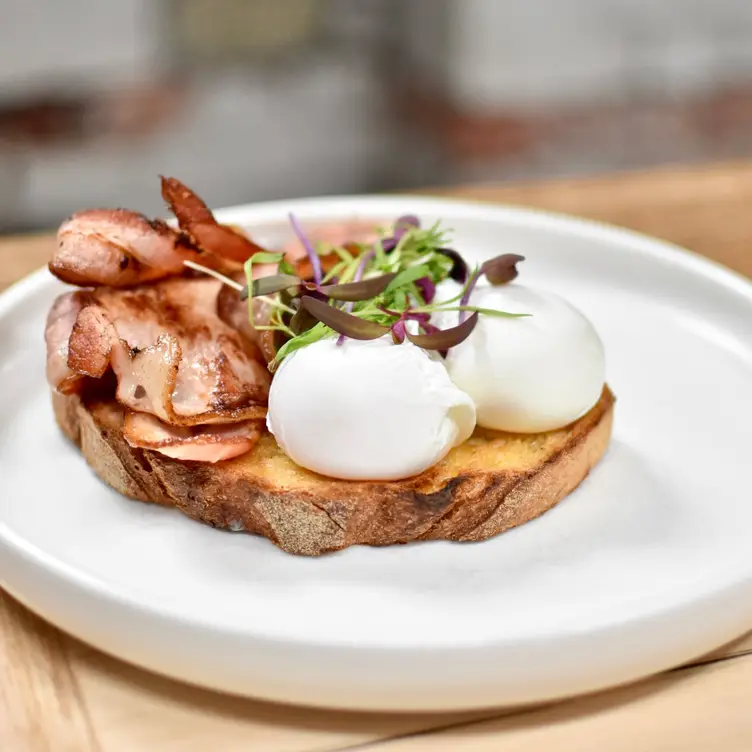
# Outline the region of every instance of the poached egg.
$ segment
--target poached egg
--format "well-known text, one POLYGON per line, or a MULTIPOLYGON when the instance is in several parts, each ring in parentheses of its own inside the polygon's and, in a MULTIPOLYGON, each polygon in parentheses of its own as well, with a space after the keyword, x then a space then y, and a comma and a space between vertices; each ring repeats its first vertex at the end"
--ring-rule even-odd
MULTIPOLYGON (((476 407, 478 424, 491 429, 520 433, 539 433, 563 427, 578 419, 593 407, 600 397, 605 379, 605 362, 603 345, 591 322, 569 302, 555 294, 511 283, 497 286, 479 284, 470 295, 470 305, 509 312, 531 314, 523 318, 501 318, 481 314, 473 333, 463 342, 450 350, 445 362, 451 381, 471 397, 476 407)), ((456 283, 442 284, 437 292, 437 301, 452 298, 460 288, 456 283)), ((440 313, 435 322, 441 329, 456 325, 458 313, 440 313)))
POLYGON ((370 341, 347 340, 339 347, 334 338, 320 340, 292 353, 283 360, 272 382, 269 397, 267 426, 284 452, 298 465, 324 475, 349 480, 397 480, 418 474, 437 463, 455 446, 470 438, 476 423, 476 411, 472 399, 452 383, 442 359, 407 342, 397 345, 388 336, 370 341))

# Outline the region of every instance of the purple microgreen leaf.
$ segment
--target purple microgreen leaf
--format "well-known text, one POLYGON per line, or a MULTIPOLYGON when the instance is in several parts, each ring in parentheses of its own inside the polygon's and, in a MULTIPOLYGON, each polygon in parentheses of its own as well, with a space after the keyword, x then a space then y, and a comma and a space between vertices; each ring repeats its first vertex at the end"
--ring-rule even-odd
POLYGON ((453 261, 453 265, 449 272, 449 276, 456 281, 464 285, 468 277, 468 268, 466 263, 462 256, 456 251, 450 248, 439 248, 435 251, 447 257, 453 261))
POLYGON ((414 215, 403 215, 398 217, 394 224, 395 229, 400 229, 407 230, 413 228, 420 228, 420 221, 418 217, 414 215))
POLYGON ((381 240, 382 249, 386 254, 394 250, 398 244, 399 238, 394 236, 390 236, 381 240))
POLYGON ((430 277, 426 276, 420 278, 415 281, 415 284, 419 291, 423 299, 424 303, 429 304, 433 301, 436 293, 436 286, 430 277))
MULTIPOLYGON (((434 334, 441 331, 439 328, 429 322, 420 322, 419 326, 425 334, 434 334)), ((437 350, 439 354, 442 358, 446 358, 448 354, 448 349, 437 350)))
POLYGON ((406 333, 406 328, 404 320, 400 319, 392 325, 391 329, 392 339, 395 344, 402 344, 404 341, 406 333))
POLYGON ((301 305, 291 319, 289 323, 289 328, 296 336, 312 328, 317 323, 317 319, 304 307, 301 305))
POLYGON ((518 276, 517 263, 524 261, 525 257, 515 254, 504 254, 487 261, 482 264, 481 271, 492 285, 498 285, 505 284, 512 281, 518 276))
POLYGON ((445 351, 458 345, 470 336, 476 325, 478 320, 477 311, 457 326, 442 330, 425 334, 412 334, 406 330, 406 337, 414 344, 424 349, 430 350, 445 351))
POLYGON ((390 273, 364 280, 360 280, 342 284, 324 285, 319 288, 322 293, 335 300, 352 302, 368 300, 383 293, 389 284, 397 275, 396 273, 390 273))
POLYGON ((422 331, 427 334, 432 334, 442 331, 438 327, 427 321, 420 321, 419 325, 422 331))
POLYGON ((353 315, 307 295, 301 299, 301 307, 305 308, 319 321, 335 331, 353 339, 364 340, 377 339, 390 331, 389 327, 353 315))
POLYGON ((296 235, 305 249, 313 271, 314 279, 317 285, 320 285, 323 277, 320 259, 316 251, 300 225, 294 215, 290 212, 289 217, 293 229, 296 235))
POLYGON ((315 284, 309 283, 304 283, 300 289, 300 296, 309 296, 325 302, 328 300, 328 296, 319 289, 315 284))
POLYGON ((361 280, 364 274, 368 264, 373 258, 375 255, 375 251, 372 250, 363 254, 361 257, 355 273, 353 277, 353 281, 357 282, 361 280))
MULTIPOLYGON (((281 275, 270 275, 254 280, 251 285, 251 297, 263 296, 273 294, 293 287, 297 287, 300 283, 300 279, 293 275, 279 274, 281 275)), ((241 299, 247 299, 248 289, 246 285, 241 293, 241 299)))

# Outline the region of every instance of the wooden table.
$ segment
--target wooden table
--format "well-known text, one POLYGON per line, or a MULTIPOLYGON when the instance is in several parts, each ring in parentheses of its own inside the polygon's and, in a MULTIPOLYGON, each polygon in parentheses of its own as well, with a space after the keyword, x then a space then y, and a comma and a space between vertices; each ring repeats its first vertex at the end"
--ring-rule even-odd
MULTIPOLYGON (((292 708, 222 696, 159 678, 105 656, 64 635, 0 593, 0 750, 11 752, 141 752, 203 752, 208 749, 224 752, 299 752, 376 749, 386 752, 417 752, 421 750, 489 750, 511 752, 595 750, 705 752, 710 748, 730 752, 752 750, 752 636, 744 638, 703 660, 625 688, 536 709, 507 713, 420 715, 353 714, 292 708)), ((468 187, 434 193, 569 212, 631 227, 682 244, 752 277, 752 164, 729 164, 700 168, 672 169, 585 180, 560 181, 498 187, 468 187)), ((0 289, 46 262, 52 248, 50 235, 0 240, 0 289)))

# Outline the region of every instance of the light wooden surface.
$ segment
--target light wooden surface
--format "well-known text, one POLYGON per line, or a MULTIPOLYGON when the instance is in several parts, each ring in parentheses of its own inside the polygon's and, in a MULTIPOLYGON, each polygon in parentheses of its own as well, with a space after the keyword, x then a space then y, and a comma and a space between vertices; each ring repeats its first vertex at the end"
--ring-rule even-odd
MULTIPOLYGON (((704 752, 709 749, 744 752, 752 749, 752 636, 745 637, 698 662, 632 686, 536 709, 506 713, 419 715, 350 714, 293 708, 226 697, 156 677, 105 656, 58 632, 0 593, 0 750, 11 752, 203 752, 208 749, 220 752, 323 752, 374 748, 386 752, 418 752, 422 750, 456 750, 516 752, 607 750, 611 752, 704 752)), ((512 203, 571 213, 627 226, 687 246, 752 277, 752 164, 728 164, 699 168, 671 169, 612 177, 497 187, 471 187, 435 192, 485 201, 512 203)), ((0 290, 46 262, 54 241, 50 235, 0 239, 0 290)))

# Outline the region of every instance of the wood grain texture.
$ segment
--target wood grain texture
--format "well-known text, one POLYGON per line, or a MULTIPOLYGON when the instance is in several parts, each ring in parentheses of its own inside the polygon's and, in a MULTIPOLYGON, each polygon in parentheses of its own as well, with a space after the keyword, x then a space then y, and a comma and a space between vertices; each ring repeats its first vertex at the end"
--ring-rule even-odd
POLYGON ((8 596, 0 594, 0 749, 16 752, 86 752, 99 749, 83 705, 76 680, 69 665, 68 639, 58 631, 33 615, 8 596))
POLYGON ((462 725, 444 731, 417 735, 351 748, 367 752, 454 752, 459 749, 477 752, 580 752, 584 750, 607 750, 611 752, 707 752, 712 749, 727 752, 748 752, 752 747, 752 715, 749 696, 752 683, 752 655, 700 667, 674 671, 641 683, 568 702, 481 722, 462 725))
POLYGON ((577 215, 630 228, 680 245, 707 256, 747 275, 752 275, 752 163, 746 162, 699 167, 666 169, 584 179, 550 181, 502 186, 470 186, 428 192, 433 194, 496 203, 506 203, 577 215))
POLYGON ((51 257, 55 242, 53 234, 46 233, 30 235, 0 238, 0 291, 11 285, 38 268, 45 266, 51 257))
POLYGON ((161 752, 202 752, 213 749, 229 752, 326 752, 451 723, 466 723, 499 713, 417 714, 406 715, 332 712, 287 706, 226 696, 152 675, 106 656, 73 640, 73 666, 89 713, 105 752, 131 752, 135 750, 157 750, 161 752))
MULTIPOLYGON (((640 751, 721 749, 730 752, 752 749, 752 719, 747 698, 752 681, 752 635, 736 641, 689 668, 674 671, 633 686, 540 709, 510 714, 374 715, 313 711, 230 698, 156 677, 98 653, 58 632, 0 593, 0 749, 4 752, 54 752, 72 750, 191 752, 208 749, 265 752, 301 752, 374 748, 392 752, 447 749, 530 751, 598 749, 640 751), (451 724, 450 730, 428 732, 451 724)), ((499 186, 467 187, 423 193, 529 206, 578 215, 625 226, 684 245, 752 277, 752 163, 671 169, 597 178, 499 186)), ((54 237, 45 235, 0 239, 0 289, 45 264, 52 252, 54 237)))

